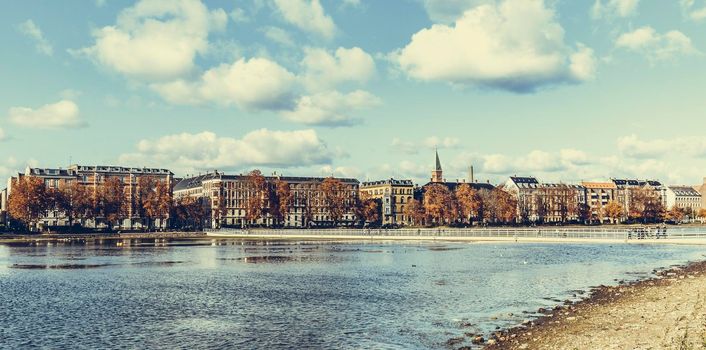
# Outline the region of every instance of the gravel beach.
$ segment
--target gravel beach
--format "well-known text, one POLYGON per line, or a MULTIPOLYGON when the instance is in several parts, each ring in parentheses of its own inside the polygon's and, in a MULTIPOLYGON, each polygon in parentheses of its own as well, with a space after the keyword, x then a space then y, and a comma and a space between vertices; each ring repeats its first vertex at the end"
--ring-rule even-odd
POLYGON ((706 262, 699 262, 658 272, 655 278, 614 286, 601 286, 594 289, 589 297, 579 302, 541 311, 546 315, 531 322, 527 321, 521 326, 493 334, 485 343, 485 349, 681 349, 706 349, 706 262))

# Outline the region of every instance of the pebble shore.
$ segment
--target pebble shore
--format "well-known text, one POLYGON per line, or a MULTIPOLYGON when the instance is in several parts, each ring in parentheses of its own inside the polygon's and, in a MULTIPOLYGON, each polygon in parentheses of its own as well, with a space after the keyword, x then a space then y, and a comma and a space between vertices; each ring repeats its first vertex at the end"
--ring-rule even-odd
POLYGON ((706 262, 697 262, 656 272, 656 277, 615 286, 600 286, 593 289, 587 298, 575 303, 567 302, 552 309, 539 309, 544 316, 507 330, 494 332, 488 339, 474 339, 474 343, 489 350, 502 349, 645 349, 706 349, 706 262))

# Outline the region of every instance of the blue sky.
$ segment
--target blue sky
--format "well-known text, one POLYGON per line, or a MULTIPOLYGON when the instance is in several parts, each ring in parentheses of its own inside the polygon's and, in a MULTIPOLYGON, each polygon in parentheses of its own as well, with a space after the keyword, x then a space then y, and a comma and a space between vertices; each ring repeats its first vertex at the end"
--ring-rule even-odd
POLYGON ((477 178, 499 182, 509 175, 534 175, 545 181, 575 182, 625 176, 658 179, 671 184, 697 184, 706 174, 706 137, 702 128, 706 106, 706 0, 613 0, 418 0, 376 1, 366 0, 78 1, 6 2, 0 12, 0 38, 4 47, 0 62, 0 174, 4 178, 26 166, 63 167, 73 163, 168 167, 180 176, 216 169, 236 173, 255 168, 287 174, 353 176, 362 180, 395 177, 426 181, 433 164, 433 150, 438 147, 447 179, 466 178, 468 165, 474 165, 477 178))

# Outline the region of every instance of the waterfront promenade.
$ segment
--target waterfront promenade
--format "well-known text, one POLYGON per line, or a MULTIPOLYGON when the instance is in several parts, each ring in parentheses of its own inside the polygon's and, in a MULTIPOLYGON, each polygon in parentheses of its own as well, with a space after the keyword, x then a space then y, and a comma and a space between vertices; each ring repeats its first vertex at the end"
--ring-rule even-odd
POLYGON ((515 228, 510 227, 502 228, 416 228, 394 229, 228 229, 206 230, 207 236, 215 238, 254 239, 277 239, 300 240, 314 239, 327 240, 374 240, 383 241, 387 240, 398 241, 410 240, 431 241, 511 242, 576 243, 641 243, 706 244, 706 228, 697 227, 681 228, 668 228, 629 226, 617 226, 605 228, 559 227, 515 228))

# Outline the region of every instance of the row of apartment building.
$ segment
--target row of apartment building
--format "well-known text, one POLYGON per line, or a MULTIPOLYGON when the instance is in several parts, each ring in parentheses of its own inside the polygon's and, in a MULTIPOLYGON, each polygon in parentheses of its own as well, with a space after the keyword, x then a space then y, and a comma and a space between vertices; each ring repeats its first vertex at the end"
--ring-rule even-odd
MULTIPOLYGON (((11 177, 7 181, 7 187, 0 192, 0 225, 6 223, 9 218, 8 200, 16 183, 24 177, 36 177, 42 179, 46 188, 55 189, 77 183, 87 189, 89 194, 95 194, 108 179, 115 178, 119 179, 123 186, 123 192, 125 196, 126 210, 124 221, 118 224, 122 227, 140 228, 146 224, 139 214, 138 205, 136 198, 139 191, 140 179, 149 178, 166 183, 170 188, 175 184, 174 174, 167 169, 112 166, 96 166, 72 165, 67 168, 41 168, 27 167, 24 172, 11 177)), ((67 216, 56 210, 49 210, 39 221, 38 226, 70 226, 67 216)), ((155 224, 164 226, 165 223, 159 221, 155 224)), ((95 225, 95 222, 88 222, 87 225, 95 225)))
MULTIPOLYGON (((56 188, 75 181, 95 192, 108 178, 117 177, 123 183, 126 200, 132 203, 135 195, 139 190, 140 177, 149 177, 166 182, 172 189, 174 199, 193 198, 198 200, 205 206, 207 217, 202 224, 206 227, 261 225, 271 225, 275 223, 273 217, 266 215, 254 222, 246 218, 246 203, 250 195, 247 185, 248 177, 244 175, 229 175, 218 171, 176 180, 173 173, 167 169, 72 165, 65 169, 29 168, 8 180, 8 187, 0 193, 0 224, 7 221, 7 204, 14 182, 25 176, 33 176, 42 178, 46 186, 56 188)), ((676 206, 693 213, 706 206, 706 198, 700 194, 706 191, 706 177, 703 184, 698 186, 667 186, 656 180, 614 179, 603 182, 582 182, 578 184, 543 183, 534 177, 511 176, 505 183, 501 184, 502 188, 515 196, 518 203, 518 218, 528 221, 556 222, 577 221, 579 215, 576 210, 567 210, 568 207, 584 206, 590 210, 590 215, 602 222, 609 221, 602 213, 609 202, 617 202, 625 208, 625 216, 630 205, 630 189, 639 188, 654 191, 664 208, 669 209, 676 206)), ((468 180, 447 181, 444 177, 438 153, 436 153, 435 166, 431 173, 430 181, 421 186, 414 184, 412 180, 391 179, 361 182, 351 178, 338 178, 345 188, 345 212, 337 223, 350 226, 356 222, 355 204, 361 196, 377 199, 380 204, 380 220, 383 225, 409 225, 412 219, 405 215, 405 209, 413 199, 422 200, 430 185, 443 185, 453 192, 464 183, 477 191, 491 191, 496 187, 488 182, 476 182, 471 169, 468 180)), ((286 182, 292 195, 292 205, 280 224, 287 227, 327 226, 333 223, 324 201, 324 194, 322 188, 325 178, 273 175, 264 177, 268 186, 274 186, 275 181, 280 180, 286 182)), ((67 219, 62 213, 51 211, 40 221, 47 226, 68 225, 67 219)), ((139 227, 144 224, 136 209, 131 207, 122 226, 139 227)))

